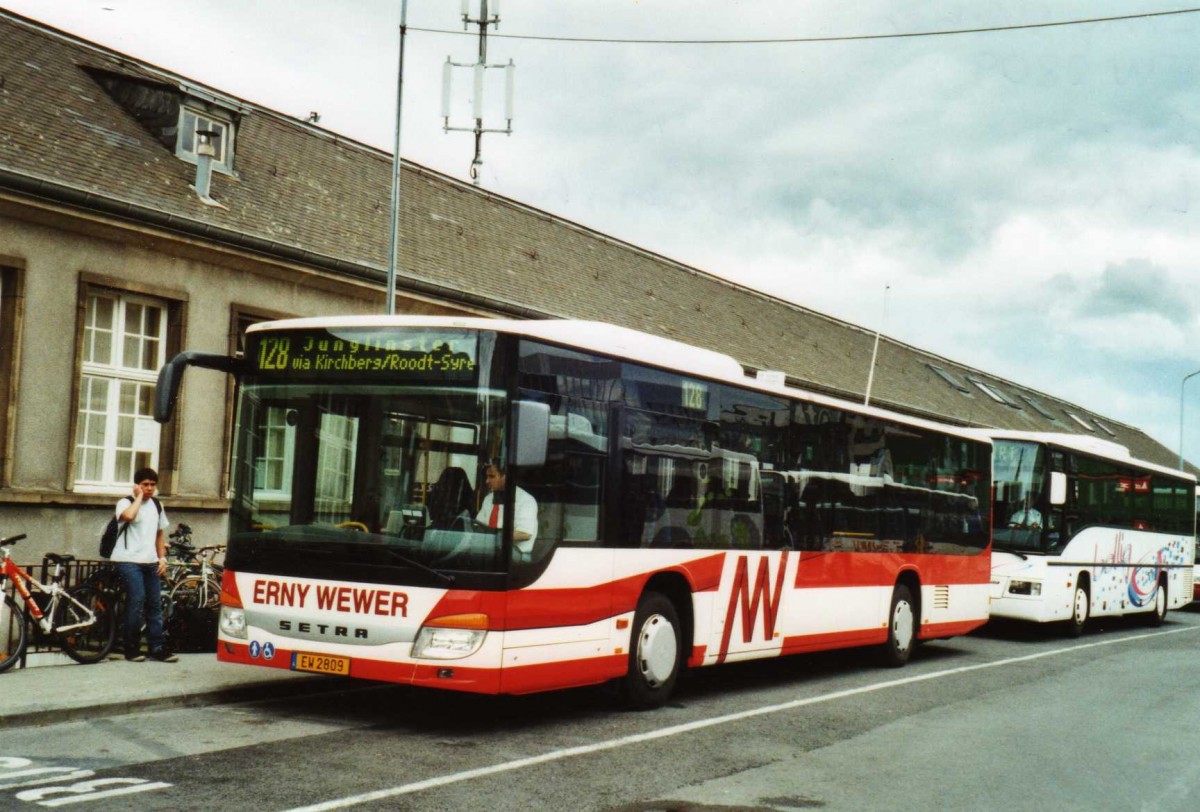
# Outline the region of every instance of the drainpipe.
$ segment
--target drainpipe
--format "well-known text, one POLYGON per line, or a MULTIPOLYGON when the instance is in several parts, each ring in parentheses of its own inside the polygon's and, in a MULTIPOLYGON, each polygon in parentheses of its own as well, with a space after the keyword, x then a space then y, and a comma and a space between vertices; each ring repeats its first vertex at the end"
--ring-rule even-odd
POLYGON ((201 201, 208 205, 219 206, 222 205, 214 200, 210 194, 212 171, 212 162, 216 152, 212 139, 220 134, 209 130, 198 130, 196 134, 198 139, 196 151, 197 155, 197 173, 195 183, 193 187, 201 201))

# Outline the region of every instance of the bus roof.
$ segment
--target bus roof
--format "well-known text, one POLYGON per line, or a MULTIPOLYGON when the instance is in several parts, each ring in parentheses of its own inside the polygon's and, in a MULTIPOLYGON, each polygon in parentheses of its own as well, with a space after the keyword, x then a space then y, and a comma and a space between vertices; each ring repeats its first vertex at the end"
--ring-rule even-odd
POLYGON ((979 429, 978 431, 994 440, 1011 440, 1041 443, 1080 452, 1101 458, 1125 463, 1190 480, 1195 481, 1196 477, 1192 474, 1135 458, 1126 446, 1100 438, 1066 433, 1044 432, 1032 432, 1015 430, 979 429))
POLYGON ((248 328, 247 333, 274 330, 327 328, 364 328, 411 327, 477 329, 527 336, 581 350, 594 352, 773 394, 790 396, 811 402, 919 427, 924 427, 978 442, 991 443, 991 437, 977 431, 901 414, 772 382, 769 376, 761 380, 748 376, 743 366, 731 356, 629 328, 596 321, 563 319, 529 320, 492 319, 487 317, 354 315, 287 319, 257 323, 248 328))

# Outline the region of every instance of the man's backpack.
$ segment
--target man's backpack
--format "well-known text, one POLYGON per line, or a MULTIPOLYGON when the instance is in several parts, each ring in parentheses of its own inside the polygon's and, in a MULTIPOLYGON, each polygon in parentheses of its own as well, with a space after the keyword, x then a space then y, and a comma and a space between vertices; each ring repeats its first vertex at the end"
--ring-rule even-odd
POLYGON ((105 527, 100 542, 99 555, 105 559, 109 559, 114 551, 117 540, 128 531, 128 522, 122 522, 114 516, 105 527))
MULTIPOLYGON (((115 515, 104 528, 100 542, 99 555, 105 559, 109 559, 114 551, 116 543, 128 530, 129 522, 121 522, 115 515)), ((162 510, 161 504, 156 496, 151 498, 161 516, 162 510)))

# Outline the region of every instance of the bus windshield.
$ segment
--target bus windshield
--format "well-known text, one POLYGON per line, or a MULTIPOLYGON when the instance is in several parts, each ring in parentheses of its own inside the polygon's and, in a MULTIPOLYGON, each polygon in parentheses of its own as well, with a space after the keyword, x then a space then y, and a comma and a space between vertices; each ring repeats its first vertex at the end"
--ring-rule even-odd
POLYGON ((475 521, 487 487, 484 476, 489 462, 504 460, 508 406, 506 390, 492 387, 494 335, 475 331, 422 330, 373 334, 353 329, 250 333, 246 352, 252 371, 242 379, 234 449, 229 557, 258 571, 304 574, 322 561, 337 562, 336 575, 325 568, 327 578, 370 574, 370 580, 401 582, 414 578, 443 578, 448 571, 499 573, 508 571, 501 544, 503 527, 475 521))
POLYGON ((994 444, 993 467, 996 496, 993 511, 993 549, 1038 552, 1045 551, 1043 531, 1046 513, 1043 490, 1045 462, 1045 448, 1038 443, 1006 440, 996 440, 994 444))

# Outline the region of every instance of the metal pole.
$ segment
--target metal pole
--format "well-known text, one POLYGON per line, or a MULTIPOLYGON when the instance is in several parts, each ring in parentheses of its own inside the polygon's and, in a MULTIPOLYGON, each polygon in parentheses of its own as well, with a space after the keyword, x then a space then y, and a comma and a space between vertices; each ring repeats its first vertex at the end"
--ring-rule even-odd
POLYGON ((878 349, 880 341, 880 335, 886 324, 888 291, 890 291, 890 284, 885 286, 883 313, 880 326, 875 337, 864 401, 864 406, 869 406, 878 349))
POLYGON ((407 11, 408 0, 402 0, 399 49, 395 135, 392 178, 390 240, 385 311, 387 315, 395 315, 396 270, 399 246, 399 229, 401 190, 401 122, 407 11))
POLYGON ((1181 381, 1179 437, 1179 462, 1178 467, 1181 472, 1184 468, 1184 388, 1187 381, 1191 378, 1200 374, 1200 369, 1185 376, 1181 381))
MULTIPOLYGON (((487 0, 480 0, 479 41, 479 51, 478 64, 486 67, 487 51, 487 29, 489 24, 487 0)), ((475 155, 470 168, 470 175, 474 186, 480 186, 479 175, 482 164, 481 151, 481 142, 483 131, 483 118, 475 118, 475 155)), ((475 100, 476 106, 481 111, 481 106, 479 100, 475 100)), ((482 85, 476 88, 476 93, 482 93, 482 85)))

